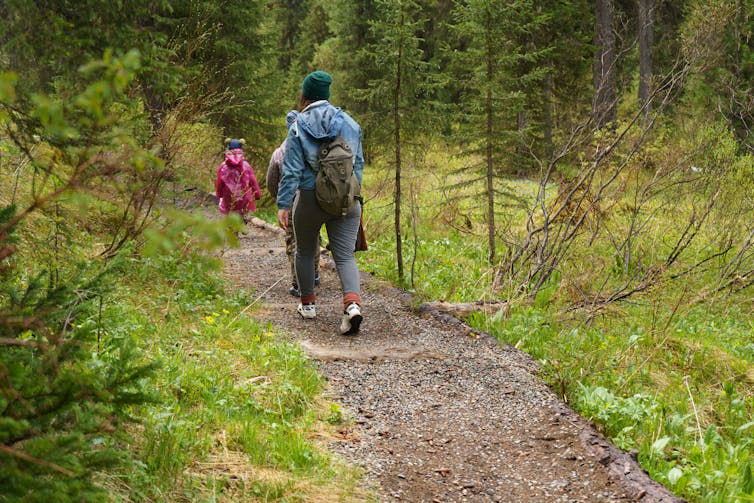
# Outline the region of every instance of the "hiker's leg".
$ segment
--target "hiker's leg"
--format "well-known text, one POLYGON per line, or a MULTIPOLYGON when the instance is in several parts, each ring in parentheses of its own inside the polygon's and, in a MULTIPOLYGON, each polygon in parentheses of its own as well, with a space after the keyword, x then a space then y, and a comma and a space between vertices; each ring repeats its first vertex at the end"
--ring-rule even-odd
POLYGON ((354 301, 360 304, 360 276, 354 256, 355 243, 360 221, 361 209, 360 201, 356 203, 352 211, 345 217, 333 218, 326 222, 330 246, 340 279, 344 298, 344 305, 354 301))
POLYGON ((302 300, 302 302, 313 301, 314 291, 314 264, 318 247, 318 241, 319 231, 325 216, 317 204, 313 190, 302 190, 297 197, 297 201, 293 208, 293 224, 296 243, 296 264, 295 269, 302 300))
MULTIPOLYGON (((296 275, 295 262, 296 242, 292 222, 290 222, 285 232, 285 240, 286 254, 290 265, 292 285, 298 288, 298 285, 296 275)), ((295 200, 294 205, 295 207, 295 200)))
POLYGON ((291 276, 288 291, 292 296, 300 297, 300 291, 296 274, 295 263, 296 244, 292 221, 291 220, 290 225, 286 226, 285 237, 286 254, 289 262, 291 276))
POLYGON ((318 234, 317 243, 316 255, 315 260, 315 278, 319 278, 320 276, 320 272, 321 242, 321 238, 320 234, 318 234))

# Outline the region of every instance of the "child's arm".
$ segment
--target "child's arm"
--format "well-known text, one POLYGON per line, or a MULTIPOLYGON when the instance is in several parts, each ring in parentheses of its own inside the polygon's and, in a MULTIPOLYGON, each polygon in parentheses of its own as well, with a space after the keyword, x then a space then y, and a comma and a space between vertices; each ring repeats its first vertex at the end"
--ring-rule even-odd
POLYGON ((215 186, 215 195, 220 198, 220 196, 222 185, 221 173, 223 165, 222 163, 217 170, 215 186))
POLYGON ((256 178, 254 170, 248 162, 244 161, 244 164, 247 171, 248 172, 250 187, 253 191, 255 200, 261 199, 261 191, 260 186, 256 178))

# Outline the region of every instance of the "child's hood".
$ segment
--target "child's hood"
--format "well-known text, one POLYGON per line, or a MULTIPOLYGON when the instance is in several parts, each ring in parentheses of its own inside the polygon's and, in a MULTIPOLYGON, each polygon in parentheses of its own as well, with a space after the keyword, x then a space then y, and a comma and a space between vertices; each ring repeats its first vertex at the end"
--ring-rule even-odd
POLYGON ((244 157, 243 150, 239 148, 237 149, 227 150, 225 153, 226 164, 232 166, 240 167, 243 165, 244 157))

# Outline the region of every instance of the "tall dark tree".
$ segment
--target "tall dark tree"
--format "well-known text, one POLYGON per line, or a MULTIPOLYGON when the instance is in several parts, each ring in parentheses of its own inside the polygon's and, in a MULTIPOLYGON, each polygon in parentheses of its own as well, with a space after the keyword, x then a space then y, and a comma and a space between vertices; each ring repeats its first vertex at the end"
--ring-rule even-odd
POLYGON ((300 33, 296 40, 295 54, 289 71, 295 76, 294 80, 297 84, 301 76, 315 70, 314 59, 318 49, 331 35, 327 0, 311 0, 308 10, 304 13, 299 26, 300 33))
POLYGON ((544 52, 542 64, 546 70, 541 82, 541 129, 542 145, 535 152, 540 161, 539 168, 543 165, 541 161, 549 162, 560 145, 564 144, 572 132, 591 112, 593 96, 592 90, 583 84, 585 76, 590 75, 593 63, 593 33, 594 23, 591 16, 584 16, 584 12, 589 12, 592 8, 590 2, 583 0, 556 0, 537 3, 537 7, 546 18, 532 38, 544 52))
POLYGON ((593 107, 593 115, 596 126, 601 128, 609 124, 614 124, 616 119, 617 101, 617 53, 615 29, 614 25, 615 7, 613 0, 596 0, 594 40, 595 50, 593 69, 593 86, 594 90, 593 107))
POLYGON ((358 115, 366 113, 368 109, 362 91, 367 88, 369 81, 380 69, 373 66, 369 60, 368 53, 363 49, 373 42, 370 20, 377 19, 377 6, 375 0, 330 0, 325 9, 328 13, 329 30, 332 36, 319 47, 314 58, 314 65, 331 73, 334 79, 333 96, 339 105, 358 115))
POLYGON ((270 7, 274 13, 275 23, 279 37, 277 46, 278 62, 278 66, 280 70, 286 70, 290 68, 291 64, 296 57, 295 51, 299 46, 299 40, 301 37, 305 17, 312 7, 312 2, 309 0, 273 0, 270 7))
POLYGON ((639 60, 639 87, 638 92, 639 104, 642 110, 643 115, 646 116, 651 112, 651 104, 649 101, 651 91, 653 72, 652 50, 654 41, 655 0, 637 0, 638 20, 639 60))
POLYGON ((439 65, 445 60, 443 53, 443 46, 449 43, 452 31, 450 27, 454 2, 453 0, 420 0, 417 2, 420 7, 424 18, 424 24, 421 29, 422 35, 421 48, 424 54, 424 60, 431 63, 439 65))
MULTIPOLYGON (((568 21, 561 14, 571 2, 563 1, 551 6, 544 2, 535 2, 527 0, 521 0, 510 3, 509 20, 511 45, 518 55, 508 66, 514 77, 511 90, 523 98, 523 104, 516 117, 518 136, 517 140, 514 175, 526 177, 535 175, 536 158, 543 157, 549 149, 552 140, 551 136, 552 118, 546 115, 553 111, 546 109, 553 103, 544 101, 547 97, 544 93, 548 85, 553 86, 553 57, 556 53, 556 41, 547 34, 552 29, 557 35, 568 31, 564 25, 568 21), (554 26, 553 18, 557 20, 558 27, 554 26)), ((572 48, 579 47, 575 43, 572 48)))

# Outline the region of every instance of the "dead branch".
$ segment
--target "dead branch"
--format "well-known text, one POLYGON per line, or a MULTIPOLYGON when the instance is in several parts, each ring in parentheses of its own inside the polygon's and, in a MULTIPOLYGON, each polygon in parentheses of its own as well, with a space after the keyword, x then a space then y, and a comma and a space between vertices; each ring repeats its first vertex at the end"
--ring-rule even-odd
MULTIPOLYGON (((533 297, 547 282, 576 241, 576 237, 588 229, 591 233, 590 244, 596 239, 601 227, 601 203, 611 191, 620 193, 625 185, 624 177, 642 147, 661 112, 665 109, 684 81, 690 69, 689 64, 677 65, 675 72, 651 93, 650 102, 660 102, 660 106, 654 108, 651 116, 645 116, 643 109, 636 112, 626 126, 607 141, 607 145, 597 145, 592 159, 573 180, 558 185, 558 196, 553 203, 547 204, 547 194, 557 163, 580 146, 585 146, 596 131, 591 118, 573 131, 562 148, 547 164, 541 177, 538 192, 534 203, 527 213, 527 231, 504 266, 498 269, 493 285, 497 288, 502 282, 502 275, 508 275, 511 283, 518 284, 520 290, 533 297), (619 147, 626 142, 637 128, 639 133, 625 151, 621 153, 617 164, 610 166, 607 161, 616 157, 619 147)), ((686 249, 698 231, 694 232, 679 242, 673 255, 669 257, 671 264, 686 249)), ((640 229, 634 221, 628 236, 624 241, 624 250, 640 229)), ((646 187, 644 192, 649 193, 651 188, 646 187)))
POLYGON ((0 445, 0 451, 1 451, 13 457, 41 466, 48 468, 70 477, 76 476, 76 473, 68 469, 54 463, 34 457, 22 451, 17 450, 4 445, 0 445))

